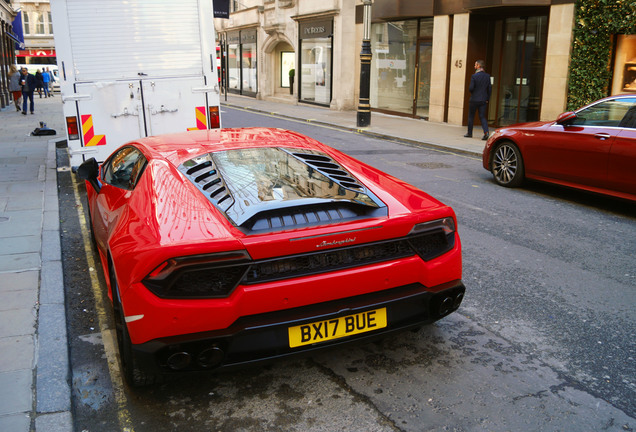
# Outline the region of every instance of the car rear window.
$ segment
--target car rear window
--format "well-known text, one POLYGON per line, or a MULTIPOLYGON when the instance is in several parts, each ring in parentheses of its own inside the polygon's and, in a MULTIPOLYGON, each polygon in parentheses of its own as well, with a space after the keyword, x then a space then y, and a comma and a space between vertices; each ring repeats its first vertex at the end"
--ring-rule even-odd
POLYGON ((317 151, 270 147, 264 148, 235 149, 206 154, 188 161, 182 165, 181 170, 205 194, 238 225, 260 212, 292 207, 330 203, 344 203, 376 209, 385 205, 376 197, 345 168, 324 153, 317 151))

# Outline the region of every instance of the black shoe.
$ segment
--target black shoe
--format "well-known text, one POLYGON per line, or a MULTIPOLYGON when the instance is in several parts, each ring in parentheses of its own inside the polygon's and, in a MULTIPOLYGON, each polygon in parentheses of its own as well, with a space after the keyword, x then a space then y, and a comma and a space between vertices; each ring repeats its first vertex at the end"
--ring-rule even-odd
POLYGON ((464 137, 469 138, 473 137, 472 136, 472 134, 468 133, 464 135, 464 137))
POLYGON ((488 133, 485 133, 482 138, 482 140, 486 141, 488 139, 489 135, 488 133))
POLYGON ((23 116, 24 115, 26 115, 28 114, 24 111, 22 111, 23 116))
POLYGON ((16 108, 16 111, 19 112, 22 110, 20 108, 16 108))
POLYGON ((32 110, 31 114, 33 115, 34 113, 32 110))

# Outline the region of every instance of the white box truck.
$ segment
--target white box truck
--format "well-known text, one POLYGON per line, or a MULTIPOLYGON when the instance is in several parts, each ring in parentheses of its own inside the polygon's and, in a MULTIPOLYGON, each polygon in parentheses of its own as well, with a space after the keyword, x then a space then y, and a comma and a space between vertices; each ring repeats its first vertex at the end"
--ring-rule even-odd
POLYGON ((71 164, 74 168, 92 156, 101 162, 118 147, 131 140, 147 136, 197 129, 220 128, 220 94, 216 64, 215 33, 213 21, 213 0, 54 0, 50 4, 53 23, 59 77, 71 164))

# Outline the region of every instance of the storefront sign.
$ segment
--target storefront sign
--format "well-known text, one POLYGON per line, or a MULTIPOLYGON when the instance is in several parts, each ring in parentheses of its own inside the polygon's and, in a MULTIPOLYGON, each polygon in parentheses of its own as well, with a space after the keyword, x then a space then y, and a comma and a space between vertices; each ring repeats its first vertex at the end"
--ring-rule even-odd
POLYGON ((214 18, 229 19, 229 0, 214 0, 213 5, 214 10, 213 12, 214 18))
POLYGON ((240 33, 238 32, 230 32, 232 33, 227 33, 227 43, 230 44, 239 44, 240 42, 240 33))
POLYGON ((333 20, 325 20, 321 21, 316 21, 306 22, 300 23, 299 27, 300 35, 299 33, 300 39, 323 38, 331 36, 333 33, 333 20))
POLYGON ((16 53, 16 56, 21 57, 56 57, 56 51, 54 50, 23 50, 16 53))
POLYGON ((240 34, 240 38, 241 44, 257 43, 256 42, 256 37, 257 35, 256 30, 249 30, 245 31, 241 31, 240 34))

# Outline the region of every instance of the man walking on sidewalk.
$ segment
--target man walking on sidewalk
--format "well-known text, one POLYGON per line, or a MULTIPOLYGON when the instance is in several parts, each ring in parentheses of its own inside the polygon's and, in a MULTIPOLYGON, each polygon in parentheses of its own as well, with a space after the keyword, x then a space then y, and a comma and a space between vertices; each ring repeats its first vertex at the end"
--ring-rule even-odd
POLYGON ((475 112, 478 111, 481 125, 484 133, 482 140, 487 140, 489 132, 486 113, 492 89, 490 75, 485 72, 485 62, 482 60, 477 60, 474 65, 475 71, 471 78, 469 89, 471 95, 469 105, 468 130, 464 137, 472 137, 473 127, 475 112))
POLYGON ((33 75, 29 74, 27 68, 22 68, 21 72, 22 74, 20 83, 22 87, 23 103, 22 115, 27 115, 27 105, 28 99, 30 102, 30 110, 31 114, 34 114, 34 91, 37 85, 37 81, 33 75))

